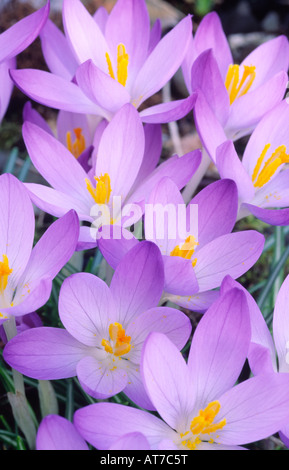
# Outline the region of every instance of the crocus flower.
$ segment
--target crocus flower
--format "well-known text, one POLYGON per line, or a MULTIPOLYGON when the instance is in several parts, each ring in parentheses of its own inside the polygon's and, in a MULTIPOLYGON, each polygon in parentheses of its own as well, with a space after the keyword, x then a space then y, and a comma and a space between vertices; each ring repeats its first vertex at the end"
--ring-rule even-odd
POLYGON ((62 450, 89 450, 88 446, 84 440, 79 434, 75 428, 72 422, 61 416, 55 415, 46 415, 40 423, 37 433, 36 440, 36 450, 40 451, 55 450, 57 451, 62 450))
MULTIPOLYGON (((137 109, 151 96, 160 90, 171 78, 180 66, 185 56, 192 30, 191 16, 187 16, 159 41, 156 38, 155 32, 151 35, 150 22, 145 0, 119 0, 107 18, 101 17, 92 18, 80 0, 63 0, 63 22, 65 33, 65 38, 58 32, 56 36, 46 33, 44 49, 48 58, 50 66, 56 73, 28 69, 11 71, 11 76, 18 87, 32 99, 50 107, 74 112, 99 115, 109 120, 125 103, 132 103, 137 109), (77 61, 77 67, 74 71, 74 62, 71 56, 77 61), (62 57, 66 57, 63 65, 62 57), (70 53, 65 54, 70 47, 70 53)), ((167 122, 184 116, 193 108, 196 97, 194 92, 186 99, 164 103, 139 111, 143 122, 167 122)), ((48 28, 54 30, 49 21, 48 28)))
POLYGON ((5 359, 12 367, 31 377, 48 380, 77 376, 84 390, 93 397, 103 399, 114 395, 122 391, 136 403, 145 408, 152 408, 141 382, 139 368, 141 349, 146 338, 151 331, 160 331, 167 335, 179 349, 183 348, 189 338, 191 327, 189 318, 179 310, 167 307, 157 307, 162 294, 164 279, 162 259, 159 250, 153 243, 144 241, 128 253, 121 261, 116 269, 109 288, 100 278, 88 273, 79 273, 66 278, 61 288, 59 302, 59 316, 66 329, 44 327, 27 330, 10 340, 5 347, 4 353, 5 359))
MULTIPOLYGON (((261 255, 264 243, 264 237, 256 231, 231 232, 235 224, 237 212, 237 192, 235 183, 230 180, 221 180, 209 185, 198 193, 186 208, 181 194, 173 181, 168 178, 163 178, 155 187, 148 200, 148 204, 153 209, 149 212, 145 209, 145 238, 154 242, 160 249, 163 258, 165 273, 165 280, 163 300, 170 300, 178 305, 196 311, 204 312, 218 295, 216 288, 220 287, 223 278, 227 275, 237 278, 250 269, 261 255), (178 229, 173 233, 172 227, 180 213, 180 206, 185 208, 185 216, 182 220, 185 228, 183 232, 178 229), (164 215, 167 208, 173 209, 169 214, 167 221, 164 215), (197 207, 197 214, 191 211, 192 207, 197 207), (154 213, 154 208, 162 210, 154 213)), ((103 227, 98 244, 99 248, 109 264, 115 268, 118 262, 126 251, 139 242, 131 233, 130 239, 126 236, 109 237, 106 231, 107 227, 103 227)))
MULTIPOLYGON (((81 221, 94 222, 98 208, 105 205, 108 209, 113 223, 120 221, 125 217, 128 224, 129 214, 124 214, 123 208, 128 207, 133 203, 139 206, 139 210, 135 215, 136 220, 129 221, 131 225, 142 216, 141 207, 155 184, 164 176, 171 176, 180 189, 185 185, 196 170, 200 162, 200 151, 197 150, 181 157, 173 156, 156 168, 159 145, 150 154, 151 145, 146 145, 145 138, 149 133, 150 143, 155 141, 155 132, 150 128, 146 134, 137 111, 130 103, 119 110, 103 131, 97 149, 97 157, 93 153, 92 157, 94 164, 88 174, 67 148, 55 138, 38 126, 26 121, 23 126, 23 136, 28 152, 35 167, 51 186, 49 187, 41 184, 25 183, 34 203, 43 210, 57 217, 61 216, 70 209, 75 209, 81 221), (119 200, 120 204, 113 207, 115 197, 119 200)), ((96 245, 96 240, 91 238, 90 227, 81 227, 80 243, 86 247, 96 245)), ((157 128, 157 141, 160 134, 157 128)))
MULTIPOLYGON (((289 105, 285 99, 264 116, 251 135, 244 151, 242 159, 239 158, 232 141, 226 139, 225 134, 213 115, 206 105, 206 115, 199 116, 199 132, 204 146, 215 163, 221 177, 233 179, 238 186, 239 203, 238 220, 251 213, 263 221, 273 225, 289 225, 289 210, 285 208, 289 206, 288 191, 289 187, 288 172, 286 165, 289 161, 288 151, 289 147, 289 130, 288 126, 289 112, 289 105)), ((200 93, 199 98, 204 104, 205 100, 200 93)))
POLYGON ((219 298, 202 317, 194 333, 187 363, 182 355, 165 335, 153 332, 147 339, 143 348, 141 364, 142 376, 146 390, 162 419, 143 410, 110 403, 99 403, 87 406, 76 411, 74 418, 74 424, 84 439, 98 449, 108 449, 118 437, 133 432, 143 432, 152 449, 191 450, 241 450, 242 446, 270 436, 289 419, 288 374, 278 374, 270 373, 251 378, 235 385, 245 361, 250 341, 250 326, 249 313, 245 295, 240 289, 232 289, 219 298))
POLYGON ((37 11, 20 20, 1 34, 0 35, 0 81, 1 85, 0 90, 0 123, 5 114, 9 104, 14 84, 11 79, 9 73, 9 69, 16 69, 16 56, 25 49, 36 39, 48 18, 50 4, 48 0, 46 5, 37 11))
POLYGON ((19 316, 33 312, 45 304, 49 298, 52 286, 52 280, 69 260, 74 253, 79 234, 79 222, 75 211, 69 212, 50 226, 33 248, 35 222, 32 203, 24 185, 12 175, 3 173, 0 177, 1 196, 0 207, 1 218, 0 247, 1 258, 0 263, 0 324, 6 321, 10 315, 19 316))
MULTIPOLYGON (((289 46, 288 39, 284 36, 279 36, 260 45, 254 50, 238 65, 234 63, 228 42, 222 28, 220 20, 216 13, 212 12, 205 16, 197 29, 195 36, 187 50, 187 54, 183 66, 183 72, 189 93, 201 89, 209 105, 222 127, 228 139, 235 140, 250 133, 264 115, 283 99, 288 80, 289 54, 289 46)), ((198 122, 201 103, 195 111, 194 116, 198 122)))

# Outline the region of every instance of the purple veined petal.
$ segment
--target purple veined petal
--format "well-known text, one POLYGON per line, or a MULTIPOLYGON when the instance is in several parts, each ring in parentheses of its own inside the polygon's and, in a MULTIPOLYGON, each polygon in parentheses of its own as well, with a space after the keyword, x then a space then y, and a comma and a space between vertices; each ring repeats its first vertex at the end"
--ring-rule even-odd
POLYGON ((109 14, 106 8, 102 6, 99 6, 95 12, 93 16, 93 17, 104 36, 105 32, 105 29, 107 20, 109 16, 109 14))
POLYGON ((142 352, 141 368, 141 372, 145 387, 152 402, 160 415, 168 425, 180 432, 185 432, 185 429, 181 429, 186 423, 193 409, 194 402, 193 383, 186 363, 182 355, 175 345, 162 333, 151 333, 144 344, 142 352))
POLYGON ((105 38, 95 20, 86 9, 80 0, 64 0, 63 5, 63 22, 65 34, 79 64, 80 64, 90 59, 94 61, 95 65, 104 71, 108 71, 108 67, 105 54, 110 51, 105 38))
POLYGON ((277 372, 276 360, 272 361, 272 358, 270 354, 270 350, 266 347, 256 343, 251 342, 249 349, 248 356, 249 365, 253 375, 257 375, 266 373, 270 373, 277 372), (275 364, 275 369, 274 367, 275 364))
POLYGON ((98 245, 99 249, 106 260, 111 267, 115 269, 123 257, 135 246, 140 242, 128 231, 128 230, 120 226, 112 225, 114 226, 105 226, 101 229, 98 241, 98 245))
POLYGON ((236 279, 249 270, 256 262, 259 258, 262 252, 264 244, 264 236, 258 232, 249 230, 250 231, 236 232, 223 235, 212 241, 199 250, 197 254, 197 262, 194 269, 198 280, 200 292, 215 288, 220 286, 223 279, 227 274, 236 279))
POLYGON ((158 443, 163 439, 171 437, 175 434, 166 423, 161 420, 150 413, 131 407, 109 403, 99 403, 90 405, 77 410, 74 415, 74 423, 78 431, 84 439, 96 448, 100 450, 109 449, 117 439, 128 433, 135 432, 140 432, 145 435, 152 449, 157 448, 158 443))
POLYGON ((27 330, 11 339, 4 348, 3 355, 6 362, 13 368, 27 376, 41 380, 51 380, 72 377, 76 376, 76 366, 80 359, 87 354, 88 348, 77 341, 65 330, 60 328, 44 327, 40 327, 27 330))
POLYGON ((245 294, 241 289, 234 288, 221 295, 216 302, 214 302, 201 319, 194 333, 189 354, 188 362, 188 366, 191 372, 193 381, 197 391, 197 407, 212 401, 221 394, 228 390, 234 385, 240 374, 248 353, 251 338, 250 331, 250 316, 245 294))
POLYGON ((66 278, 61 287, 59 298, 59 313, 62 323, 72 336, 82 343, 92 347, 100 346, 102 340, 108 333, 109 325, 116 320, 116 307, 113 301, 109 288, 103 280, 89 273, 77 273, 66 278))
POLYGON ((152 95, 161 89, 171 78, 180 66, 184 58, 192 32, 192 21, 190 15, 182 20, 168 33, 162 38, 145 61, 136 78, 131 94, 139 105, 152 95))
POLYGON ((0 35, 0 63, 3 61, 15 56, 28 47, 36 38, 43 27, 49 15, 50 4, 48 1, 44 7, 22 19, 9 28, 0 35))
POLYGON ((250 202, 252 204, 258 206, 262 208, 272 208, 279 207, 277 208, 287 207, 289 204, 289 173, 288 169, 284 169, 278 173, 265 185, 257 190, 254 197, 250 202))
POLYGON ((115 62, 116 62, 117 45, 123 43, 129 56, 128 75, 126 86, 131 87, 139 70, 147 56, 150 33, 150 20, 145 0, 118 0, 110 13, 106 24, 105 35, 111 52, 115 62))
POLYGON ((174 295, 167 293, 164 294, 164 299, 170 301, 179 306, 196 312, 203 313, 206 311, 219 296, 219 290, 210 290, 203 292, 198 292, 194 294, 188 296, 174 295))
POLYGON ((226 135, 222 126, 214 114, 203 93, 200 89, 197 90, 198 96, 194 109, 194 116, 196 128, 201 141, 203 146, 214 163, 216 159, 216 151, 217 147, 227 140, 226 135))
POLYGON ((85 140, 85 145, 86 149, 92 144, 92 140, 91 131, 88 118, 85 114, 73 113, 61 110, 58 112, 56 125, 57 127, 57 138, 63 145, 67 146, 67 134, 69 131, 73 137, 74 129, 80 128, 83 136, 85 140))
POLYGON ((79 66, 76 71, 76 80, 78 85, 88 98, 98 106, 106 110, 110 113, 113 114, 118 111, 121 107, 130 102, 130 94, 124 86, 116 80, 96 66, 92 60, 88 60, 79 66))
POLYGON ((167 102, 152 106, 140 111, 140 116, 143 122, 148 123, 155 124, 162 123, 166 123, 179 120, 188 114, 193 108, 195 104, 197 97, 197 93, 192 93, 190 96, 184 99, 167 102))
POLYGON ((234 139, 238 139, 245 135, 249 135, 261 119, 283 99, 288 81, 287 73, 281 71, 259 87, 249 92, 235 100, 232 104, 230 110, 230 114, 226 128, 227 135, 234 139))
POLYGON ((277 352, 279 364, 279 372, 289 372, 289 357, 288 353, 289 347, 289 326, 287 310, 288 302, 288 292, 289 276, 287 276, 282 284, 277 296, 275 304, 273 319, 273 335, 277 352))
POLYGON ((34 165, 39 172, 48 182, 52 187, 69 195, 83 201, 88 207, 92 200, 88 191, 87 191, 85 179, 87 178, 87 174, 68 149, 55 138, 30 122, 25 122, 23 126, 23 136, 28 153, 34 165))
POLYGON ((192 92, 191 81, 191 71, 193 63, 196 58, 195 49, 195 44, 194 40, 193 35, 192 35, 189 41, 189 43, 186 54, 182 63, 181 66, 182 75, 184 79, 184 83, 189 94, 193 93, 192 92))
POLYGON ((289 374, 283 374, 269 373, 251 378, 237 385, 218 398, 221 408, 218 414, 218 419, 226 418, 226 425, 218 433, 219 437, 215 441, 227 445, 242 445, 260 440, 268 437, 279 431, 282 427, 288 423, 289 419, 288 394, 289 378, 289 374))
POLYGON ((78 64, 70 47, 67 40, 64 35, 56 25, 49 19, 48 19, 40 34, 41 44, 43 55, 46 63, 49 69, 53 74, 58 75, 70 81, 74 76, 78 64))
POLYGON ((182 296, 189 296, 198 292, 199 288, 198 282, 196 276, 194 269, 192 265, 192 260, 187 259, 177 256, 169 256, 163 255, 163 259, 165 276, 165 281, 164 288, 165 292, 170 294, 182 296))
POLYGON ((289 65, 289 45, 288 40, 283 34, 262 44, 252 51, 243 61, 240 65, 252 65, 256 67, 256 77, 252 85, 252 91, 266 81, 270 80, 274 75, 281 71, 287 72, 289 65), (264 59, 266 57, 266 62, 264 59))
POLYGON ((112 194, 116 196, 121 196, 123 202, 124 201, 136 178, 141 165, 144 153, 145 141, 143 127, 137 111, 131 104, 126 104, 118 111, 103 132, 99 145, 95 171, 96 176, 104 175, 105 173, 109 174, 112 194))
POLYGON ((201 89, 212 110, 219 121, 224 126, 226 123, 230 113, 230 103, 229 96, 215 56, 213 53, 212 48, 201 53, 194 62, 191 71, 191 85, 192 91, 201 89))
POLYGON ((282 428, 279 432, 279 436, 280 438, 287 448, 289 448, 289 421, 288 424, 283 426, 282 428))
POLYGON ((232 141, 227 140, 216 149, 216 165, 219 172, 221 178, 229 178, 234 181, 237 187, 239 200, 242 201, 250 201, 254 197, 255 191, 252 181, 239 158, 232 141))
POLYGON ((120 261, 114 273, 110 286, 111 291, 116 304, 118 305, 120 323, 127 324, 140 314, 148 309, 157 305, 161 297, 164 284, 164 279, 163 264, 161 254, 158 248, 154 243, 147 241, 142 241, 132 248, 120 261))
POLYGON ((10 77, 9 70, 16 67, 16 60, 13 56, 12 58, 4 61, 0 64, 0 81, 1 85, 0 100, 0 124, 6 112, 9 105, 14 85, 10 77))
POLYGON ((105 117, 110 117, 107 113, 89 99, 82 91, 79 86, 57 75, 42 70, 26 69, 19 70, 10 70, 10 74, 14 82, 21 91, 33 100, 46 106, 71 112, 75 112, 89 114, 103 115, 105 117))
POLYGON ((9 285, 16 287, 17 283, 25 269, 30 256, 33 244, 35 223, 33 207, 27 190, 23 184, 17 178, 10 174, 4 174, 0 176, 1 199, 0 204, 1 225, 0 232, 0 252, 1 262, 3 254, 7 256, 10 269, 14 269, 9 276, 9 285))
POLYGON ((126 369, 119 367, 106 366, 103 362, 98 360, 92 355, 88 355, 82 358, 78 363, 76 368, 77 376, 82 387, 87 394, 97 399, 105 399, 120 393, 126 386, 128 379, 126 369))
POLYGON ((91 227, 84 226, 80 226, 79 237, 75 250, 76 251, 81 251, 83 250, 96 248, 98 246, 98 242, 96 238, 92 236, 94 235, 91 231, 91 227))
POLYGON ((153 25, 150 32, 150 37, 148 49, 148 54, 150 54, 159 42, 161 38, 162 32, 162 27, 161 20, 157 18, 153 25))
POLYGON ((273 209, 261 208, 253 204, 243 203, 241 208, 245 208, 246 209, 257 218, 262 221, 271 225, 280 226, 287 226, 289 223, 289 209, 278 209, 280 210, 273 209))
POLYGON ((72 423, 67 419, 61 416, 49 414, 45 416, 40 423, 37 433, 36 440, 36 450, 41 451, 54 450, 89 450, 88 446, 81 436, 79 434, 72 423))
POLYGON ((156 411, 156 410, 149 397, 147 393, 140 373, 139 363, 134 365, 131 361, 128 373, 128 381, 126 386, 123 391, 126 396, 134 403, 139 407, 143 409, 152 411, 156 411))
POLYGON ((124 435, 116 440, 111 446, 109 450, 150 450, 150 446, 146 437, 140 432, 133 432, 124 435))
POLYGON ((51 129, 46 120, 42 117, 40 113, 33 108, 30 101, 27 101, 24 106, 23 109, 23 122, 27 121, 32 123, 41 128, 46 132, 52 136, 54 136, 52 129, 51 129))
POLYGON ((42 279, 30 283, 29 289, 27 289, 27 285, 21 285, 17 286, 17 291, 15 296, 13 300, 13 306, 6 308, 2 308, 1 312, 4 316, 7 315, 20 316, 28 314, 42 307, 48 301, 51 294, 52 284, 52 279, 42 279))
POLYGON ((223 179, 212 183, 200 191, 191 201, 187 207, 188 214, 191 203, 192 204, 198 204, 198 241, 199 245, 196 247, 196 251, 212 240, 217 237, 231 232, 236 222, 238 207, 238 197, 236 185, 231 179, 223 179))
POLYGON ((212 49, 217 61, 223 80, 225 80, 226 74, 229 66, 233 61, 232 55, 228 41, 223 29, 219 16, 215 12, 211 12, 204 17, 200 23, 197 29, 194 40, 195 55, 197 56, 207 49, 212 49))

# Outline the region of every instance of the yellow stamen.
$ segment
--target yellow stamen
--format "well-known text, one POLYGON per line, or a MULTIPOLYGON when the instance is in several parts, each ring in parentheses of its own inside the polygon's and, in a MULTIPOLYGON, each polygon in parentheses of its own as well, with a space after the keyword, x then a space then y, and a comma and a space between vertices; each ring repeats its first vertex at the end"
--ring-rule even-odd
POLYGON ((282 145, 276 148, 276 149, 268 159, 263 163, 266 155, 271 145, 270 144, 266 144, 259 158, 258 159, 252 175, 252 180, 254 187, 259 188, 263 186, 268 183, 271 178, 275 173, 280 166, 285 163, 289 163, 289 156, 286 152, 286 146, 282 145))
POLYGON ((11 274, 13 270, 11 269, 10 269, 7 255, 3 255, 3 260, 4 261, 0 262, 0 293, 3 293, 7 286, 8 280, 9 275, 11 274))
POLYGON ((107 52, 105 55, 108 67, 108 72, 110 76, 114 79, 117 79, 117 80, 121 85, 125 86, 126 84, 128 74, 128 70, 129 56, 126 51, 125 47, 121 42, 117 47, 117 69, 116 78, 115 78, 115 74, 113 69, 111 60, 109 55, 107 52))
MULTIPOLYGON (((185 242, 181 245, 182 246, 178 245, 171 251, 170 256, 179 256, 185 259, 191 259, 192 255, 194 254, 195 248, 199 243, 195 241, 195 237, 191 235, 186 238, 185 242)), ((196 257, 192 262, 193 267, 196 265, 197 261, 196 257)))
POLYGON ((104 347, 105 351, 117 357, 122 356, 126 354, 130 351, 131 347, 131 337, 125 334, 125 330, 120 323, 115 322, 115 323, 110 324, 109 329, 109 335, 111 341, 102 339, 101 345, 104 347))
POLYGON ((240 79, 240 66, 236 64, 233 65, 231 64, 228 69, 225 81, 225 85, 227 89, 229 96, 231 105, 235 100, 237 98, 244 95, 248 92, 252 85, 256 76, 255 66, 250 66, 244 65, 243 75, 240 79))
POLYGON ((95 175, 94 179, 96 180, 96 186, 94 189, 91 182, 88 178, 85 179, 87 187, 87 189, 97 204, 106 204, 109 202, 111 191, 110 178, 109 176, 106 172, 103 176, 97 177, 95 175))
POLYGON ((68 150, 76 157, 74 158, 78 158, 85 149, 86 148, 86 144, 85 139, 82 133, 82 129, 80 128, 75 128, 73 131, 75 135, 75 141, 73 142, 72 143, 71 132, 67 132, 66 137, 66 141, 68 150))

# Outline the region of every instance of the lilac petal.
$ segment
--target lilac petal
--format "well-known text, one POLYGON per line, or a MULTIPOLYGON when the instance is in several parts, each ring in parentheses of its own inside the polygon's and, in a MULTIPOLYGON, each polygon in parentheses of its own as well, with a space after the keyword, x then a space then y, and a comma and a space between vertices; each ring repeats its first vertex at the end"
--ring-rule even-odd
POLYGON ((36 450, 40 451, 43 450, 89 450, 88 446, 76 430, 73 424, 65 418, 57 415, 46 415, 40 423, 37 433, 36 440, 36 450))
POLYGON ((100 236, 98 240, 98 246, 102 254, 110 266, 115 269, 121 260, 127 252, 140 242, 133 236, 129 237, 132 232, 128 232, 125 228, 115 226, 103 227, 102 228, 100 236), (125 232, 127 233, 127 237, 125 236, 125 232))
POLYGON ((200 292, 187 296, 174 295, 167 293, 164 294, 164 299, 170 301, 179 306, 192 311, 203 313, 206 311, 219 296, 219 290, 208 290, 210 291, 200 292))
POLYGON ((148 53, 150 54, 159 42, 161 38, 162 33, 162 29, 161 20, 157 18, 151 29, 150 34, 150 38, 149 42, 148 53))
POLYGON ((289 173, 288 169, 283 169, 278 173, 266 184, 262 188, 258 188, 253 199, 249 202, 252 204, 264 208, 277 208, 287 207, 289 204, 289 173))
POLYGON ((59 301, 59 313, 62 323, 72 336, 82 343, 93 347, 100 346, 102 338, 108 334, 109 324, 115 321, 115 308, 109 288, 104 281, 90 273, 78 273, 72 275, 65 279, 60 290, 59 301))
POLYGON ((42 117, 40 113, 34 109, 33 109, 30 101, 27 101, 24 106, 23 111, 23 119, 24 123, 26 121, 30 122, 43 129, 44 131, 52 136, 54 136, 52 129, 51 129, 46 120, 42 117))
POLYGON ((98 246, 98 242, 94 236, 92 236, 91 229, 90 227, 85 226, 81 226, 80 229, 79 234, 79 238, 76 246, 75 251, 80 251, 88 249, 93 249, 97 247, 98 246))
POLYGON ((275 304, 273 320, 273 334, 277 353, 278 357, 279 367, 279 371, 284 372, 289 372, 288 361, 289 332, 288 311, 288 290, 289 276, 287 276, 282 284, 277 296, 275 304))
POLYGON ((192 384, 187 365, 182 355, 177 348, 164 334, 158 333, 151 333, 145 343, 142 351, 141 372, 147 392, 151 400, 161 417, 174 429, 179 429, 181 424, 191 411, 194 403, 194 398, 192 395, 192 384))
POLYGON ((249 349, 248 355, 248 359, 251 371, 252 371, 253 375, 257 375, 265 373, 270 373, 277 372, 276 361, 274 357, 272 361, 272 357, 268 348, 261 345, 262 344, 258 344, 251 342, 249 349), (275 364, 275 369, 274 367, 275 364))
POLYGON ((239 384, 221 396, 218 400, 221 404, 221 408, 217 419, 226 419, 226 424, 222 429, 218 431, 219 436, 216 441, 226 445, 241 445, 267 438, 280 430, 285 425, 289 422, 288 392, 289 380, 289 374, 280 374, 273 373, 256 376, 239 384))
POLYGON ((219 287, 225 275, 229 275, 235 279, 239 277, 251 268, 259 258, 262 252, 264 244, 264 236, 258 232, 254 231, 245 231, 241 232, 235 232, 221 236, 209 243, 198 251, 197 256, 197 262, 194 269, 198 280, 200 292, 219 287))
POLYGON ((99 7, 98 7, 93 16, 94 19, 98 25, 104 35, 105 31, 106 23, 109 16, 109 14, 106 8, 102 6, 101 6, 99 7))
POLYGON ((279 436, 280 438, 287 448, 289 448, 289 423, 283 427, 282 428, 279 432, 279 436))
POLYGON ((86 114, 72 113, 61 110, 58 112, 56 126, 57 124, 57 137, 63 145, 67 146, 67 132, 71 132, 72 136, 75 128, 80 128, 83 136, 84 136, 86 149, 92 144, 92 139, 90 126, 88 116, 84 115, 86 114))
POLYGON ((17 55, 31 44, 35 40, 48 18, 50 6, 48 1, 44 7, 22 19, 9 28, 0 35, 0 62, 1 62, 17 55))
POLYGON ((258 207, 252 204, 244 203, 243 202, 242 207, 246 209, 257 218, 268 224, 278 226, 287 226, 289 223, 289 209, 281 209, 277 210, 258 207))
POLYGON ((132 90, 132 95, 139 105, 163 87, 171 78, 180 66, 184 58, 192 32, 192 21, 190 15, 182 20, 168 33, 163 37, 150 54, 139 71, 132 90))
POLYGON ((44 305, 49 299, 51 293, 52 285, 52 279, 43 279, 31 282, 27 290, 27 284, 17 286, 17 290, 13 302, 13 306, 6 308, 2 308, 1 311, 3 315, 8 314, 16 316, 20 316, 28 314, 38 309, 44 305))
POLYGON ((95 357, 87 355, 79 361, 76 368, 77 376, 82 387, 87 394, 97 399, 105 399, 120 393, 125 388, 128 379, 126 371, 120 367, 110 368, 105 366, 102 361, 98 361, 95 357))
POLYGON ((152 307, 156 306, 160 300, 164 284, 164 279, 163 264, 161 254, 158 248, 154 243, 146 241, 142 241, 135 246, 122 258, 115 271, 110 287, 113 297, 119 309, 120 321, 123 325, 124 322, 128 323, 134 318, 141 313, 152 307))
POLYGON ((0 124, 6 112, 8 107, 10 103, 11 96, 13 91, 14 84, 10 77, 9 70, 16 67, 16 60, 13 56, 12 58, 4 61, 0 64, 0 81, 1 85, 0 100, 0 124))
POLYGON ((74 415, 74 423, 78 431, 84 439, 96 448, 101 450, 108 449, 114 444, 115 440, 121 437, 125 434, 133 432, 141 432, 148 439, 150 447, 155 449, 160 441, 174 432, 161 420, 150 413, 131 407, 109 403, 97 403, 83 408, 76 411, 74 415))
POLYGON ((150 446, 147 439, 142 433, 138 432, 133 432, 131 433, 125 434, 125 435, 117 439, 111 446, 109 450, 150 450, 150 446))
POLYGON ((192 265, 192 260, 184 259, 178 256, 165 256, 164 254, 163 258, 165 277, 165 282, 164 289, 166 293, 182 296, 188 296, 197 293, 199 289, 198 283, 194 269, 192 265))
POLYGON ((200 321, 194 334, 189 355, 188 363, 197 391, 197 395, 198 403, 209 403, 234 385, 239 376, 247 356, 251 337, 250 334, 250 318, 245 294, 241 289, 234 288, 219 297, 217 301, 212 304, 200 321))
POLYGON ((4 348, 3 355, 6 362, 13 368, 27 376, 41 380, 51 380, 72 377, 76 375, 76 366, 80 359, 87 354, 87 348, 73 338, 66 330, 62 329, 47 327, 40 327, 27 330, 11 339, 4 348))
POLYGON ((70 47, 64 35, 56 25, 49 19, 48 19, 40 35, 42 51, 47 65, 49 69, 53 74, 58 75, 70 81, 74 76, 78 64, 70 47))
POLYGON ((192 93, 190 96, 184 99, 167 102, 152 106, 140 111, 140 116, 143 122, 148 123, 154 124, 161 123, 166 123, 179 120, 188 115, 188 114, 193 108, 195 104, 197 97, 197 93, 192 93))

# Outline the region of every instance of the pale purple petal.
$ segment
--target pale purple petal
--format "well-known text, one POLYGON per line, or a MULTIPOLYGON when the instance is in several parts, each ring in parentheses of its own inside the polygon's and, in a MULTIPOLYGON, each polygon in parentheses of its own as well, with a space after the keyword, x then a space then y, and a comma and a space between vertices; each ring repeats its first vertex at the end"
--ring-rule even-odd
POLYGON ((88 446, 79 434, 72 423, 62 416, 54 415, 47 415, 42 420, 38 428, 36 439, 36 450, 41 451, 54 450, 77 450, 81 451, 85 450, 89 450, 88 446))
POLYGON ((0 100, 0 124, 6 112, 8 107, 9 106, 14 84, 10 77, 9 70, 16 67, 16 60, 13 56, 12 58, 4 61, 0 64, 0 81, 1 85, 0 100))
POLYGON ((140 111, 140 116, 143 122, 152 124, 156 123, 166 123, 179 120, 187 116, 194 106, 197 98, 197 94, 193 92, 190 96, 184 99, 167 102, 152 106, 140 111))
POLYGON ((164 289, 166 293, 182 296, 189 296, 198 292, 199 288, 198 282, 196 276, 194 269, 192 265, 192 260, 187 259, 177 256, 169 256, 163 255, 163 259, 165 276, 165 282, 164 289))
POLYGON ((124 228, 119 226, 114 225, 112 226, 106 226, 101 229, 98 241, 98 246, 101 252, 108 263, 114 270, 121 260, 128 251, 140 242, 128 231, 124 228))
POLYGON ((289 363, 288 359, 289 341, 288 301, 289 289, 288 291, 289 276, 287 276, 282 284, 277 296, 275 304, 273 320, 273 335, 277 352, 279 365, 279 371, 284 372, 289 372, 289 363))
POLYGON ((281 209, 277 210, 264 208, 261 208, 253 204, 243 203, 241 207, 246 209, 257 218, 268 224, 272 225, 281 226, 287 226, 289 223, 289 209, 281 209))
POLYGON ((13 306, 0 309, 4 316, 6 314, 10 315, 19 316, 28 314, 38 309, 44 305, 49 299, 51 293, 52 285, 52 279, 43 279, 41 280, 37 280, 30 283, 29 288, 27 288, 27 285, 21 285, 17 286, 17 290, 15 296, 13 300, 13 306))
POLYGON ((51 128, 48 124, 45 118, 42 117, 40 113, 33 108, 30 101, 27 101, 24 106, 23 111, 23 122, 27 121, 32 123, 41 128, 46 132, 51 135, 54 136, 53 132, 51 128))
POLYGON ((174 295, 166 293, 164 294, 165 300, 170 301, 175 304, 186 309, 197 312, 204 313, 219 296, 219 290, 208 290, 210 291, 200 292, 187 296, 174 295))
POLYGON ((142 433, 138 432, 133 432, 131 433, 125 434, 125 435, 117 439, 111 446, 109 450, 150 450, 150 446, 147 439, 142 433))

